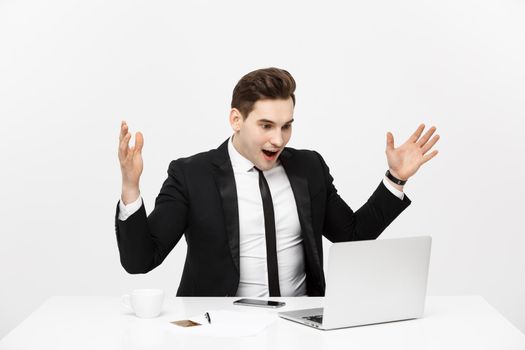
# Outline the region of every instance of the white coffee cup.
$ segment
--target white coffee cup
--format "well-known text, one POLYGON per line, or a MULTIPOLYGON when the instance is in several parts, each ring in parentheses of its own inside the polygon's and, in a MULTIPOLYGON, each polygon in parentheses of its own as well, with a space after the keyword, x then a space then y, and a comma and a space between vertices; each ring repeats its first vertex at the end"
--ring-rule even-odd
POLYGON ((136 289, 131 292, 131 294, 122 295, 122 303, 127 309, 135 313, 138 318, 153 318, 158 316, 162 310, 164 299, 164 291, 159 289, 136 289))

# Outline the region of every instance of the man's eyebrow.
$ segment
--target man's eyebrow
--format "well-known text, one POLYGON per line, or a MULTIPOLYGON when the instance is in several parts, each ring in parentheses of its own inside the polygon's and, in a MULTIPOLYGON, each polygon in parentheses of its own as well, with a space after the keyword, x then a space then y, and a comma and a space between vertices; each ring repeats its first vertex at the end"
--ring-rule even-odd
MULTIPOLYGON (((275 122, 267 119, 259 119, 258 122, 263 123, 275 124, 275 122)), ((293 123, 294 119, 292 117, 292 119, 286 122, 285 123, 285 124, 289 124, 293 123)))

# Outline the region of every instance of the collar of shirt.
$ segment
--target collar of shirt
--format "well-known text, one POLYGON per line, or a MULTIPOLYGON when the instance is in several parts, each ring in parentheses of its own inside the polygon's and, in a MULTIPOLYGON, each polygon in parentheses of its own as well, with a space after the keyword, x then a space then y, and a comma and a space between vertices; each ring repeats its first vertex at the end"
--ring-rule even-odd
MULTIPOLYGON (((233 144, 233 135, 228 142, 228 151, 232 166, 236 170, 245 172, 254 171, 255 166, 251 161, 247 159, 237 151, 233 144)), ((281 165, 278 160, 276 165, 281 165)))

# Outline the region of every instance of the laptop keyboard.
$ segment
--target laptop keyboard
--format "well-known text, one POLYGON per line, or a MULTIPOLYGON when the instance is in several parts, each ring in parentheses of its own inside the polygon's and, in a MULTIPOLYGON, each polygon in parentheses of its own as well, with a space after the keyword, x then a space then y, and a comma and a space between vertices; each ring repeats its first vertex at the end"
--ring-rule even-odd
POLYGON ((307 316, 302 318, 304 319, 315 322, 321 324, 322 324, 323 315, 321 314, 322 315, 307 316))

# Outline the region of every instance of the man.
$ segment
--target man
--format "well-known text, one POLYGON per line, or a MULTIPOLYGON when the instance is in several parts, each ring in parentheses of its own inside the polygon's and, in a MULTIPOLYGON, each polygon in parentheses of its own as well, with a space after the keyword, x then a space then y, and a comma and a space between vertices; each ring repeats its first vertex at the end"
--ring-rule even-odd
POLYGON ((323 268, 322 235, 333 242, 374 239, 411 203, 403 191, 403 185, 421 166, 437 154, 437 150, 428 153, 438 139, 438 134, 431 138, 436 129, 432 127, 421 137, 425 125, 420 126, 404 144, 395 149, 392 133, 387 133, 386 153, 389 169, 386 176, 366 203, 356 213, 339 197, 324 159, 316 152, 285 147, 291 136, 295 98, 295 80, 286 70, 270 68, 247 73, 234 88, 229 119, 234 134, 217 149, 172 161, 168 169, 168 175, 156 200, 154 209, 148 217, 140 196, 139 181, 143 166, 141 151, 144 143, 142 134, 137 132, 134 147, 129 146, 131 135, 125 122, 121 125, 119 155, 122 177, 122 197, 117 207, 116 232, 122 266, 131 274, 146 273, 160 264, 184 234, 188 245, 185 264, 177 296, 323 296, 326 289, 323 268))

